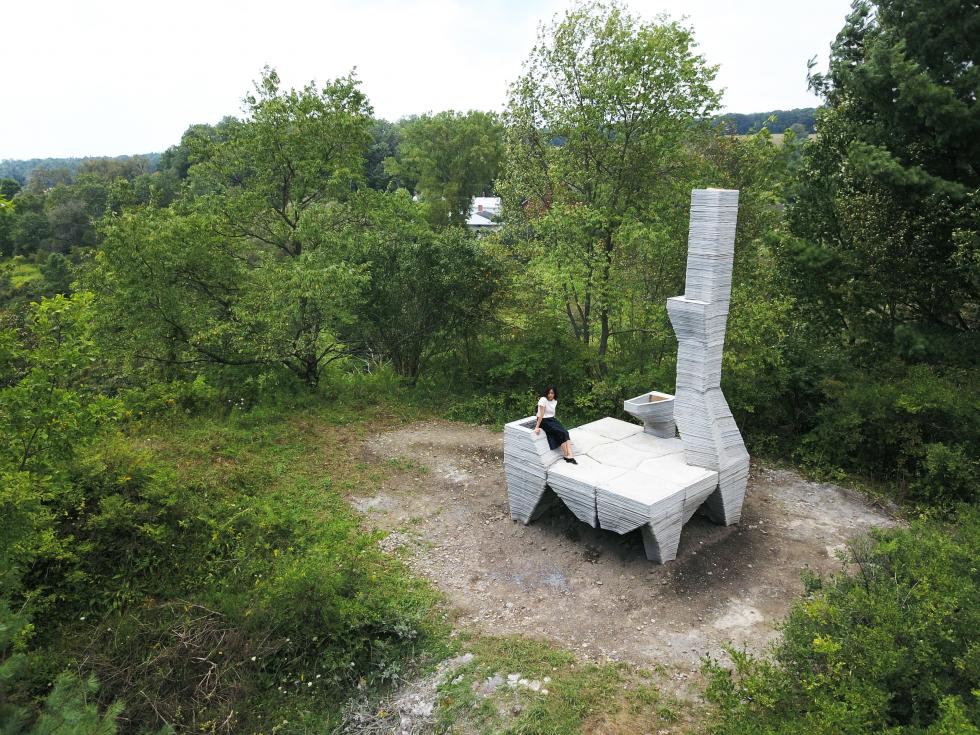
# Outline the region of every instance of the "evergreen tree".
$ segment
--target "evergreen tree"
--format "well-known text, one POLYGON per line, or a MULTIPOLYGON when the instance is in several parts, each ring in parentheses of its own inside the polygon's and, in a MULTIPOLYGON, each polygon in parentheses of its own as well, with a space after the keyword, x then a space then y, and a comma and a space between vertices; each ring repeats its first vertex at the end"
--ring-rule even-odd
POLYGON ((848 343, 909 345, 918 341, 910 335, 976 332, 980 324, 977 306, 980 292, 980 199, 980 111, 976 103, 980 74, 975 58, 980 45, 980 14, 975 3, 952 0, 857 0, 833 46, 828 73, 810 75, 811 87, 825 98, 825 108, 818 113, 819 137, 807 145, 798 200, 790 215, 795 232, 807 242, 793 251, 799 288, 810 296, 832 334, 842 329, 848 343))

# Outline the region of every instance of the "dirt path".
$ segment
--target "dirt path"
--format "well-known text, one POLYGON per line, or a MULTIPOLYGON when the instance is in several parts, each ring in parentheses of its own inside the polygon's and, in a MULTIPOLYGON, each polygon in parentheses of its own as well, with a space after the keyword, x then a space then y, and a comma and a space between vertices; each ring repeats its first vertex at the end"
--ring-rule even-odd
POLYGON ((412 425, 371 439, 363 449, 367 462, 386 462, 402 470, 374 496, 351 498, 373 526, 392 532, 383 544, 390 549, 400 548, 413 568, 433 581, 461 612, 459 626, 485 634, 518 634, 546 638, 591 658, 670 665, 679 679, 698 669, 702 654, 718 655, 726 641, 760 652, 775 635, 774 628, 801 590, 800 571, 806 567, 825 573, 840 567, 833 553, 854 535, 876 525, 893 524, 888 515, 836 486, 809 482, 793 472, 754 466, 740 525, 720 528, 697 516, 684 528, 677 559, 661 567, 645 560, 639 531, 625 536, 589 528, 562 506, 526 527, 510 519, 502 461, 502 435, 483 428, 437 421, 412 425))

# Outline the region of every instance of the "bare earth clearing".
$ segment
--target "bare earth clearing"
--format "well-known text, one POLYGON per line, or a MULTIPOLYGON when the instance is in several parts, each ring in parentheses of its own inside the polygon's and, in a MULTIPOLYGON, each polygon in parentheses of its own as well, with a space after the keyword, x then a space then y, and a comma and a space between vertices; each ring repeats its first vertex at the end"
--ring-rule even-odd
POLYGON ((775 628, 801 590, 800 571, 806 567, 824 573, 840 568, 835 553, 847 540, 873 526, 890 525, 893 519, 861 498, 834 485, 809 482, 790 471, 754 465, 740 525, 720 528, 697 516, 684 528, 677 560, 661 567, 645 560, 639 531, 625 536, 589 528, 561 505, 527 527, 510 520, 502 461, 502 435, 480 427, 429 420, 371 438, 362 449, 367 462, 384 462, 401 469, 375 496, 351 498, 371 525, 390 532, 383 546, 403 554, 411 566, 438 586, 460 612, 458 627, 477 633, 496 635, 515 634, 546 639, 596 660, 623 660, 642 665, 664 664, 679 683, 697 671, 702 654, 719 655, 727 641, 760 653, 775 635, 775 628))

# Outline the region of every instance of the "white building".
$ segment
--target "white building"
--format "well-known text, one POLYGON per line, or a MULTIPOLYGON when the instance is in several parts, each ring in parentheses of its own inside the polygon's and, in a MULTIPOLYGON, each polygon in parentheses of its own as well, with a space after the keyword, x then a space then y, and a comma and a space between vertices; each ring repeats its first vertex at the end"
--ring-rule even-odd
POLYGON ((501 197, 473 197, 471 204, 470 213, 466 223, 469 230, 478 234, 494 231, 500 227, 501 197))

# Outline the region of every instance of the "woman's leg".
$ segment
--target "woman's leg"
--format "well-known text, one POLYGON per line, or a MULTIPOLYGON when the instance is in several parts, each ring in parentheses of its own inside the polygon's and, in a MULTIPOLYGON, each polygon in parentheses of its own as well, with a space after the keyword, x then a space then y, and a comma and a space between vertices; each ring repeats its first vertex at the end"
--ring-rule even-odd
POLYGON ((562 445, 562 449, 564 456, 571 459, 573 455, 571 441, 567 439, 562 445))

